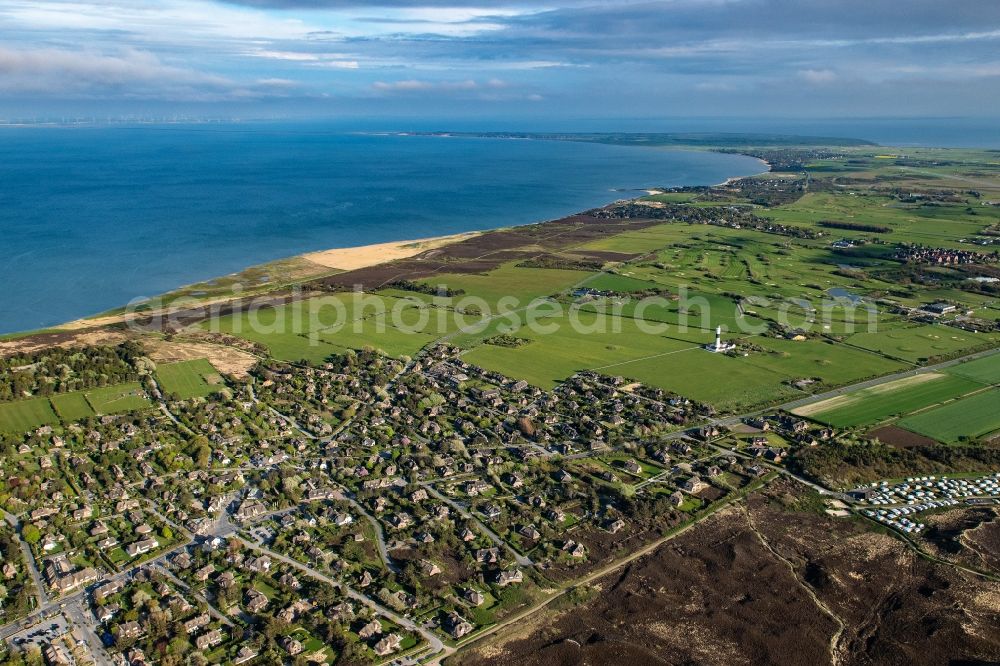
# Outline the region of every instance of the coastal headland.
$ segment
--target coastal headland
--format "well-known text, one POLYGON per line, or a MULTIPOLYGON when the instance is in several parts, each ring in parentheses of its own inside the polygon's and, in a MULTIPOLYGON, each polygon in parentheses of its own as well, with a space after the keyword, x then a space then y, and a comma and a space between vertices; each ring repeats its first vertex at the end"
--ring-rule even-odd
POLYGON ((314 661, 406 659, 425 664, 585 663, 622 657, 642 662, 876 663, 889 653, 910 661, 989 663, 1000 659, 1000 416, 1000 162, 991 151, 788 144, 738 147, 771 166, 765 173, 704 186, 666 186, 553 220, 476 233, 305 255, 272 262, 63 327, 0 339, 1 544, 12 600, 0 636, 21 647, 69 622, 101 662, 129 655, 207 649, 221 663, 278 663, 307 650, 314 661))

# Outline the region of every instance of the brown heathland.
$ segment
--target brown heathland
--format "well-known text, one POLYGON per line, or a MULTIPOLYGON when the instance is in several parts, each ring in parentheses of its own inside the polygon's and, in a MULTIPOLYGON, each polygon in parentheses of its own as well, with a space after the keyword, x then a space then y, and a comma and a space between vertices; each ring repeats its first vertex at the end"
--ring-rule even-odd
POLYGON ((626 568, 599 580, 600 594, 583 605, 528 624, 526 631, 460 654, 453 660, 463 666, 626 664, 802 664, 943 664, 1000 659, 1000 627, 996 622, 1000 585, 950 567, 926 562, 899 540, 867 530, 863 524, 798 509, 799 489, 781 482, 749 499, 745 507, 730 507, 626 568))

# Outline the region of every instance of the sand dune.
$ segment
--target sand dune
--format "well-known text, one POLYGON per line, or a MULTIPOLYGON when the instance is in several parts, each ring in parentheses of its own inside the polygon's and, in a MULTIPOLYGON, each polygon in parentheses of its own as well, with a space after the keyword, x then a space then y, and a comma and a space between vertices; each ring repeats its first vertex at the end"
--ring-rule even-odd
POLYGON ((411 257, 427 250, 443 246, 478 234, 480 232, 467 232, 453 235, 415 240, 407 240, 356 247, 340 248, 304 254, 302 258, 325 267, 346 270, 353 270, 383 263, 394 260, 411 257))

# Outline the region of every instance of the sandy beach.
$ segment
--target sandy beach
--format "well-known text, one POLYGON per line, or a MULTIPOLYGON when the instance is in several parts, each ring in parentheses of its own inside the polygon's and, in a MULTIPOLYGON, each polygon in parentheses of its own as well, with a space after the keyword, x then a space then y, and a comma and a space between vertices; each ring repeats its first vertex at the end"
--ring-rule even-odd
MULTIPOLYGON (((482 234, 481 230, 450 235, 398 241, 354 247, 337 248, 303 254, 288 259, 306 261, 312 268, 303 273, 302 280, 312 273, 318 275, 326 274, 321 269, 349 271, 411 257, 424 252, 482 234)), ((188 298, 180 304, 134 312, 86 317, 61 324, 55 328, 65 331, 74 331, 127 322, 134 319, 159 314, 164 315, 183 310, 192 306, 208 306, 233 301, 233 294, 207 298, 188 298)))
POLYGON ((345 270, 354 270, 395 260, 409 258, 427 250, 433 249, 477 235, 483 232, 466 232, 452 235, 412 240, 404 240, 364 246, 333 249, 303 254, 301 258, 313 263, 327 268, 345 270))
MULTIPOLYGON (((448 235, 396 241, 351 247, 336 248, 305 253, 267 264, 251 265, 243 271, 217 278, 221 280, 236 278, 241 280, 247 271, 255 269, 270 269, 275 262, 290 264, 268 275, 272 286, 253 290, 258 295, 272 291, 275 285, 306 282, 311 278, 338 271, 351 271, 412 257, 424 252, 497 230, 489 229, 448 235)), ((79 331, 109 325, 121 324, 139 318, 176 313, 191 307, 202 307, 222 304, 234 300, 235 294, 186 294, 184 299, 144 309, 140 312, 134 311, 100 314, 84 317, 60 324, 54 328, 64 331, 79 331)), ((162 296, 170 296, 208 283, 185 286, 162 296)), ((643 190, 650 195, 665 192, 662 187, 643 190)), ((635 198, 631 199, 655 207, 663 207, 661 202, 644 202, 635 198)), ((742 177, 730 177, 719 185, 724 185, 742 177)), ((770 168, 766 162, 758 159, 765 172, 770 168)))

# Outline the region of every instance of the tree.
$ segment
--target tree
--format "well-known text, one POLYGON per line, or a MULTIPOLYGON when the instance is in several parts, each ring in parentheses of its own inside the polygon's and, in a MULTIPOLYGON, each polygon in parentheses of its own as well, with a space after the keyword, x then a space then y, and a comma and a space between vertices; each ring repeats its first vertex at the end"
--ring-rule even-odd
POLYGON ((201 444, 197 446, 194 457, 197 467, 202 468, 206 468, 210 462, 211 454, 211 449, 209 445, 205 444, 201 444))
POLYGON ((182 636, 178 636, 170 642, 168 649, 171 654, 181 655, 187 652, 191 647, 191 645, 186 638, 182 636))
POLYGON ((33 545, 38 543, 41 538, 41 533, 39 529, 33 525, 29 524, 22 527, 22 535, 26 542, 33 545))

